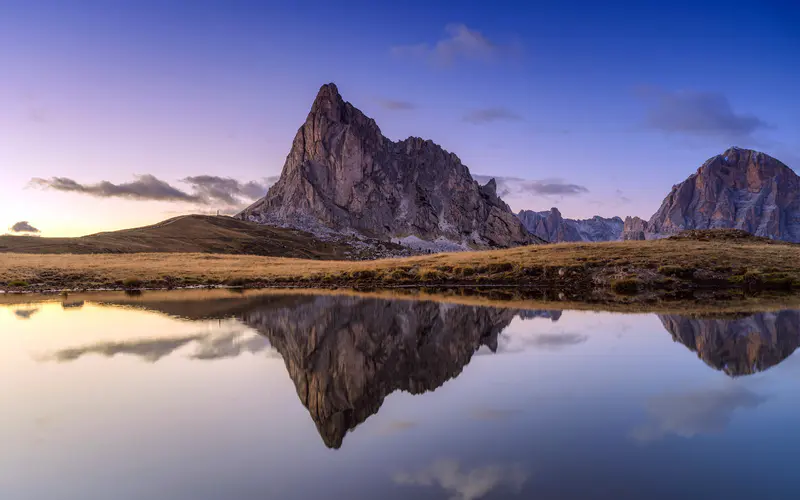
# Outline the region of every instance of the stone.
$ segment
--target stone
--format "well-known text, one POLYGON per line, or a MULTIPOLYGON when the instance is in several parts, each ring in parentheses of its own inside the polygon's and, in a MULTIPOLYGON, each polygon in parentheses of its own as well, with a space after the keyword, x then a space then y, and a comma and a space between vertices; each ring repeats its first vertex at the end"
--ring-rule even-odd
POLYGON ((435 250, 506 247, 543 242, 528 233, 507 205, 497 195, 493 180, 481 187, 472 177, 469 170, 458 157, 429 140, 413 137, 397 142, 384 137, 375 121, 343 99, 334 83, 322 86, 303 125, 298 130, 279 179, 262 198, 239 214, 239 218, 261 223, 321 232, 350 233, 435 250))
POLYGON ((707 229, 741 229, 757 236, 797 243, 800 242, 800 178, 785 164, 763 153, 752 150, 733 147, 709 159, 693 174, 684 181, 674 186, 658 210, 651 218, 644 229, 648 239, 676 234, 684 230, 707 229))

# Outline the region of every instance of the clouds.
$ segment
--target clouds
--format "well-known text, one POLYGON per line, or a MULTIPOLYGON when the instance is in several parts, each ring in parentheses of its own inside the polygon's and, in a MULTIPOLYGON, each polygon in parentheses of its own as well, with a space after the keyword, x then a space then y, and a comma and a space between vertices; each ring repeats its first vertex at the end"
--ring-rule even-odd
POLYGON ((391 53, 396 56, 422 60, 441 66, 450 66, 461 61, 474 61, 489 62, 515 55, 519 50, 518 44, 510 44, 506 45, 498 44, 490 40, 480 32, 463 24, 454 23, 446 26, 444 32, 445 36, 432 45, 424 43, 391 47, 391 53))
POLYGON ((190 194, 172 186, 150 174, 137 176, 135 181, 127 183, 115 184, 105 181, 95 184, 82 184, 72 179, 64 177, 54 177, 49 179, 35 178, 30 181, 32 185, 64 192, 74 192, 99 197, 118 197, 139 200, 178 201, 201 203, 205 201, 201 196, 190 194))
POLYGON ((684 91, 668 91, 656 89, 648 89, 643 92, 643 96, 648 106, 646 113, 646 123, 648 127, 670 133, 679 133, 703 136, 715 136, 728 140, 732 140, 749 138, 756 131, 770 127, 767 123, 755 115, 735 112, 726 96, 716 92, 684 91))
POLYGON ((39 311, 39 308, 28 308, 24 309, 15 309, 14 314, 20 319, 26 320, 32 318, 30 317, 39 311))
POLYGON ((87 355, 95 354, 110 358, 119 355, 131 355, 150 363, 155 363, 185 347, 193 346, 193 352, 187 355, 187 359, 196 360, 215 360, 235 357, 247 353, 254 354, 264 352, 270 357, 280 357, 266 338, 253 332, 246 327, 235 326, 223 331, 158 338, 146 338, 123 341, 102 342, 58 350, 45 359, 60 362, 75 361, 87 355))
POLYGON ((520 121, 524 118, 510 109, 499 107, 491 107, 489 108, 475 109, 465 114, 462 118, 463 121, 474 124, 482 124, 500 121, 520 121))
POLYGON ((410 102, 401 100, 382 99, 377 102, 381 107, 388 110, 397 111, 406 111, 416 109, 416 105, 410 102))
POLYGON ((393 475, 392 479, 396 484, 414 486, 437 487, 450 494, 451 500, 475 500, 485 497, 494 490, 505 488, 515 493, 520 493, 530 474, 520 464, 490 465, 478 467, 468 470, 462 470, 458 460, 438 460, 426 468, 412 473, 400 472, 393 475))
POLYGON ((276 181, 277 177, 267 178, 260 182, 256 181, 243 182, 230 178, 207 175, 191 176, 180 181, 191 186, 189 191, 174 186, 150 174, 137 176, 133 182, 116 184, 106 181, 93 184, 83 184, 67 177, 53 177, 48 179, 34 178, 30 181, 30 186, 66 192, 77 193, 103 198, 121 198, 142 201, 184 202, 203 205, 222 205, 236 207, 265 195, 269 185, 276 181))
POLYGON ((499 197, 512 196, 536 196, 540 195, 561 197, 566 196, 578 196, 589 192, 588 188, 581 185, 566 182, 561 179, 556 179, 529 180, 512 177, 500 177, 477 174, 472 177, 482 185, 494 178, 497 184, 497 193, 499 197))
POLYGON ((270 178, 261 183, 253 181, 242 183, 234 179, 208 175, 202 175, 187 177, 181 181, 191 185, 196 194, 207 200, 220 202, 232 205, 240 204, 242 198, 253 200, 261 197, 265 195, 269 185, 275 182, 277 178, 270 178))
POLYGON ((23 233, 36 234, 40 233, 40 230, 33 226, 27 221, 21 221, 12 225, 9 229, 12 233, 23 233))
POLYGON ((707 389, 684 393, 666 394, 655 397, 649 402, 647 410, 651 417, 651 421, 633 430, 631 434, 634 439, 641 442, 648 442, 660 439, 670 434, 685 437, 692 437, 699 434, 718 433, 724 431, 730 423, 736 410, 756 408, 767 399, 740 385, 729 384, 721 388, 707 389))

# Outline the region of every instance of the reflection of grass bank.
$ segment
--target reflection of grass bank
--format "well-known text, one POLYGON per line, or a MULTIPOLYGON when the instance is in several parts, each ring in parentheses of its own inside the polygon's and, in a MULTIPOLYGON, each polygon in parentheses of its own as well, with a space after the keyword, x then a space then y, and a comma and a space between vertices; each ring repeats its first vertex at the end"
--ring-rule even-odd
POLYGON ((499 285, 547 288, 577 300, 603 298, 621 301, 678 298, 695 290, 791 290, 800 287, 800 245, 770 244, 759 241, 705 241, 669 239, 656 241, 542 245, 492 251, 453 253, 371 261, 324 261, 239 255, 158 253, 142 254, 52 255, 0 254, 0 289, 24 291, 105 288, 172 288, 222 285, 244 287, 290 286, 317 287, 353 287, 358 288, 406 286, 499 285))
POLYGON ((715 294, 698 294, 701 300, 690 298, 665 301, 579 301, 569 300, 552 291, 522 288, 482 287, 458 287, 454 288, 396 288, 371 290, 295 288, 287 289, 246 289, 236 288, 222 289, 156 290, 140 292, 118 291, 74 292, 58 294, 0 294, 0 305, 31 305, 43 302, 59 302, 64 308, 87 303, 138 307, 184 318, 195 319, 222 318, 240 313, 243 305, 265 301, 281 301, 288 297, 311 295, 326 295, 399 300, 422 300, 465 305, 537 310, 574 310, 628 313, 654 313, 690 315, 696 317, 723 319, 752 313, 800 308, 800 295, 764 292, 756 294, 732 293, 715 298, 715 294))

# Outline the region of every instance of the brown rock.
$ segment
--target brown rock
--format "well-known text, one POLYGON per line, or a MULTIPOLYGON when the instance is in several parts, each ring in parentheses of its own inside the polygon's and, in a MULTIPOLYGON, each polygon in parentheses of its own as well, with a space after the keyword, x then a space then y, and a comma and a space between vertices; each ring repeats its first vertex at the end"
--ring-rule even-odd
POLYGON ((341 97, 333 83, 322 86, 307 118, 296 134, 279 181, 270 188, 266 196, 238 215, 241 219, 319 231, 354 231, 373 238, 436 242, 479 248, 522 245, 541 241, 528 233, 506 204, 498 198, 493 184, 479 185, 458 157, 430 141, 414 137, 395 143, 383 136, 376 123, 341 97))

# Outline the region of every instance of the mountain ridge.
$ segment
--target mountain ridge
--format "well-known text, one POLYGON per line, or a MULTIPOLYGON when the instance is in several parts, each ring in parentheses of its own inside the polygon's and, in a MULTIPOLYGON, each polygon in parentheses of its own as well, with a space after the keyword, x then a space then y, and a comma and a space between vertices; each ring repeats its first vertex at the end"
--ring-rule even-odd
POLYGON ((372 237, 424 248, 426 246, 447 250, 506 247, 543 242, 527 232, 508 206, 497 195, 495 181, 480 186, 457 156, 430 141, 413 136, 396 143, 383 136, 376 122, 342 98, 335 83, 322 85, 305 121, 296 134, 279 179, 262 198, 236 216, 240 219, 327 234, 334 232, 372 237))

